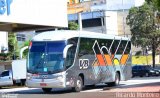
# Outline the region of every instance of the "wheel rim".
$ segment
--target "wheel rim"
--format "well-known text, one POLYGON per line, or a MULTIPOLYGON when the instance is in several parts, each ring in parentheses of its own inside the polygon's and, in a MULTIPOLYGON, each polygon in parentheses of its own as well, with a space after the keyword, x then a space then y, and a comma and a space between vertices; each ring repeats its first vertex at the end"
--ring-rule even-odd
POLYGON ((81 89, 82 85, 81 80, 78 79, 77 82, 77 88, 80 89, 81 89))
POLYGON ((117 86, 119 83, 119 77, 120 76, 116 75, 116 79, 115 82, 117 86))

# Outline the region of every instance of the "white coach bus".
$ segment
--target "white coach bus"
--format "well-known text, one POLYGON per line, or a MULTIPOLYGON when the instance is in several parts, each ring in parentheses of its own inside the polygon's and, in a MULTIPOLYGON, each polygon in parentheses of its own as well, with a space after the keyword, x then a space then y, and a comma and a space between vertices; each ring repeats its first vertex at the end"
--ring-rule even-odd
POLYGON ((120 80, 126 80, 132 77, 131 70, 131 43, 129 38, 109 35, 97 33, 82 31, 75 31, 64 30, 60 31, 48 31, 37 35, 31 40, 29 48, 29 53, 27 63, 27 77, 26 86, 34 88, 41 88, 45 92, 49 92, 55 88, 72 88, 78 92, 82 90, 84 86, 89 85, 95 85, 99 83, 105 83, 109 85, 118 85, 120 80))

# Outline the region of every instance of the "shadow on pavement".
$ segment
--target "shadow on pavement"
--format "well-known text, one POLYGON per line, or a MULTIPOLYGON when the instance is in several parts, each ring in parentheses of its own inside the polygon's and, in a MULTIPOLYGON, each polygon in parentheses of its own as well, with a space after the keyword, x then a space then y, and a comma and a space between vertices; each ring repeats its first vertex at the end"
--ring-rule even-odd
MULTIPOLYGON (((118 88, 119 89, 135 88, 138 87, 153 87, 153 88, 157 86, 160 86, 160 82, 153 82, 155 83, 150 83, 136 84, 130 85, 120 84, 119 86, 115 86, 111 87, 107 85, 102 84, 104 85, 89 86, 87 86, 82 90, 84 91, 96 89, 100 89, 100 91, 110 90, 118 88)), ((24 90, 12 92, 10 93, 19 94, 45 94, 43 95, 48 94, 57 94, 57 95, 69 93, 77 93, 75 92, 70 88, 71 89, 53 89, 51 93, 45 93, 40 89, 34 89, 24 90)))
POLYGON ((124 86, 118 86, 115 88, 129 88, 142 87, 149 87, 150 86, 155 87, 153 86, 157 87, 155 86, 160 86, 160 82, 156 82, 152 83, 147 83, 139 84, 127 85, 123 84, 125 85, 121 84, 124 86))

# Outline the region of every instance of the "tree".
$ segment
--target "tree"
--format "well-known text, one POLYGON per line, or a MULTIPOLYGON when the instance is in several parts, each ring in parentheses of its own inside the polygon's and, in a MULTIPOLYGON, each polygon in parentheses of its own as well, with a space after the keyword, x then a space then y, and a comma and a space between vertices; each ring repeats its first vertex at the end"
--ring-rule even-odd
POLYGON ((160 9, 160 0, 144 0, 149 4, 153 4, 155 8, 156 7, 159 11, 160 9))
POLYGON ((15 33, 9 33, 8 36, 8 45, 9 49, 7 50, 9 50, 10 58, 15 59, 17 58, 19 54, 18 55, 19 51, 17 41, 15 33))
POLYGON ((69 22, 68 25, 69 30, 78 30, 79 27, 77 23, 75 22, 69 22))
MULTIPOLYGON (((25 49, 27 50, 24 50, 23 54, 23 58, 26 58, 28 54, 29 49, 25 49)), ((28 40, 29 41, 25 41, 22 46, 21 49, 24 47, 29 46, 30 41, 28 40)))
POLYGON ((149 2, 139 7, 134 7, 129 10, 129 13, 126 19, 128 21, 126 21, 127 23, 130 27, 131 32, 132 36, 131 40, 133 44, 133 45, 137 46, 141 46, 143 48, 147 47, 151 47, 152 49, 153 66, 154 68, 155 66, 155 58, 156 50, 160 44, 160 33, 159 24, 157 20, 157 14, 158 8, 154 6, 156 4, 152 2, 149 2))
POLYGON ((19 51, 17 43, 16 35, 13 33, 9 33, 8 36, 8 53, 3 52, 1 53, 0 54, 0 61, 3 61, 15 59, 19 56, 19 51))

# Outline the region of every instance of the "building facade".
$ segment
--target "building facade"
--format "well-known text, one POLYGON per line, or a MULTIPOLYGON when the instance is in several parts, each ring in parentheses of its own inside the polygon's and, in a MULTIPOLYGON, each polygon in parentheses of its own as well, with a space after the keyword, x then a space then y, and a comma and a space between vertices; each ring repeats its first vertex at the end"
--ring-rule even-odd
POLYGON ((81 13, 82 20, 82 24, 83 30, 90 31, 94 31, 94 32, 110 34, 122 36, 129 36, 129 38, 131 34, 130 29, 128 25, 126 25, 126 18, 128 14, 129 9, 132 7, 140 6, 146 1, 144 0, 106 0, 90 0, 84 1, 86 0, 80 0, 84 2, 81 2, 73 4, 68 4, 68 20, 71 21, 76 21, 77 23, 78 17, 77 13, 81 13))

